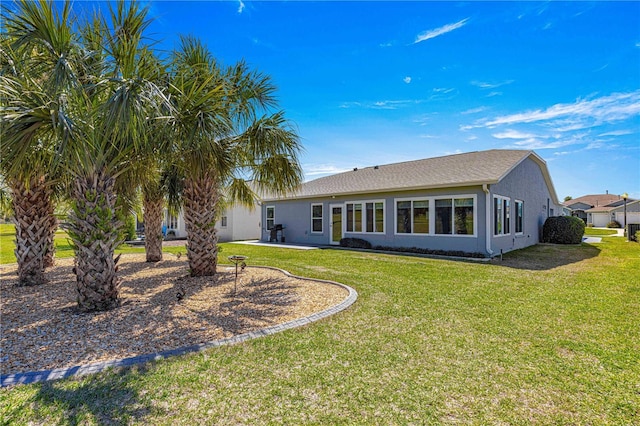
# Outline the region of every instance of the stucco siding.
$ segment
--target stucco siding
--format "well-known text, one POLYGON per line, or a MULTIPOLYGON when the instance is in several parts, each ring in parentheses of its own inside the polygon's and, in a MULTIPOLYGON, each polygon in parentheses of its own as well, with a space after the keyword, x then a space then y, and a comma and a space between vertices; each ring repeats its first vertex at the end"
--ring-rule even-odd
POLYGON ((511 205, 511 220, 509 232, 504 235, 494 236, 493 228, 489 230, 491 234, 491 247, 495 255, 500 253, 522 248, 539 243, 541 239, 542 228, 547 217, 562 215, 562 206, 554 204, 553 198, 544 178, 541 168, 536 162, 528 158, 518 165, 497 184, 491 185, 490 190, 492 196, 499 196, 509 198, 511 205), (523 232, 518 236, 515 231, 514 210, 516 200, 523 201, 523 232))
MULTIPOLYGON (((266 229, 266 206, 275 206, 275 224, 283 224, 286 243, 325 245, 331 244, 330 221, 331 221, 330 206, 337 205, 343 206, 343 220, 342 235, 346 238, 358 238, 366 240, 375 246, 408 247, 450 251, 462 251, 472 253, 485 253, 484 210, 485 212, 484 195, 481 187, 465 187, 453 189, 421 190, 351 196, 340 196, 333 198, 320 198, 300 200, 282 200, 264 203, 262 222, 262 241, 269 241, 270 231, 266 229), (396 233, 396 200, 405 199, 451 197, 455 198, 461 196, 474 198, 474 235, 402 234, 396 233), (347 203, 365 203, 368 202, 384 202, 384 226, 382 232, 347 232, 345 224, 347 203), (323 204, 322 232, 312 232, 311 208, 312 204, 323 204)), ((429 208, 433 210, 433 202, 429 208)))
POLYGON ((217 235, 220 241, 228 241, 253 240, 261 238, 261 213, 260 206, 257 205, 253 210, 243 206, 236 206, 232 207, 225 212, 223 216, 227 218, 226 226, 222 226, 221 219, 216 222, 217 235))

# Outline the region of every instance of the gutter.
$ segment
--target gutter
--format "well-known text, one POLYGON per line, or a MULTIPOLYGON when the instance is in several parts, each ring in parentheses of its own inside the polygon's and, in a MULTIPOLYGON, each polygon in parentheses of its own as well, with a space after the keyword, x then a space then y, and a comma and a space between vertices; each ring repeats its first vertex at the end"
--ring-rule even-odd
POLYGON ((485 247, 487 252, 491 257, 494 253, 491 247, 491 207, 489 185, 483 182, 482 188, 485 193, 485 226, 486 237, 485 239, 486 245, 485 247))

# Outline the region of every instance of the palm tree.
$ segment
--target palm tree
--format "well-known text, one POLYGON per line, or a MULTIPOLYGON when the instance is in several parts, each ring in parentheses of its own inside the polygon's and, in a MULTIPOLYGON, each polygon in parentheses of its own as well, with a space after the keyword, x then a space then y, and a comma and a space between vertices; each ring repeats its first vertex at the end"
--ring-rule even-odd
POLYGON ((173 125, 176 133, 177 151, 175 157, 179 168, 183 174, 183 208, 187 234, 187 253, 192 276, 208 276, 216 273, 218 246, 215 225, 218 204, 226 188, 230 196, 247 204, 252 202, 255 196, 246 181, 252 180, 257 183, 259 189, 282 193, 300 184, 302 174, 297 158, 300 148, 297 134, 285 119, 282 112, 266 115, 275 104, 274 87, 269 78, 251 70, 242 62, 228 68, 222 68, 199 40, 191 37, 183 37, 180 49, 174 53, 170 90, 174 111, 173 125), (258 113, 266 114, 258 119, 258 113))
POLYGON ((32 2, 22 0, 16 4, 16 9, 3 8, 3 19, 6 23, 7 32, 1 36, 0 92, 2 130, 0 145, 2 156, 1 170, 12 197, 16 230, 16 248, 15 253, 18 263, 19 282, 23 285, 34 285, 45 283, 44 268, 53 264, 55 247, 53 243, 57 222, 54 215, 53 192, 56 170, 52 165, 56 154, 50 144, 64 125, 64 101, 60 96, 73 79, 73 65, 71 61, 75 47, 69 28, 71 24, 70 9, 66 3, 58 12, 47 6, 46 1, 32 2))
POLYGON ((119 256, 114 258, 115 248, 120 244, 119 233, 120 224, 116 215, 116 180, 134 169, 139 161, 144 159, 148 144, 153 142, 150 138, 149 129, 153 118, 160 116, 166 98, 154 81, 157 77, 155 63, 149 49, 143 45, 143 33, 149 23, 146 18, 147 11, 134 3, 119 2, 116 7, 110 9, 111 24, 94 22, 101 27, 83 33, 106 34, 104 46, 107 62, 107 67, 94 67, 105 74, 92 76, 91 92, 83 91, 73 103, 83 106, 76 121, 78 136, 69 147, 65 163, 73 181, 71 192, 74 203, 70 218, 69 234, 75 246, 76 260, 75 268, 79 308, 88 311, 110 309, 118 304, 118 291, 117 264, 119 256), (114 29, 107 33, 109 27, 114 29))
MULTIPOLYGON (((117 179, 126 175, 143 155, 149 140, 149 123, 160 114, 161 105, 167 103, 162 92, 153 82, 156 75, 150 50, 143 44, 143 34, 148 25, 146 10, 133 3, 118 2, 116 7, 110 8, 110 22, 99 14, 81 30, 80 34, 73 33, 68 2, 59 12, 51 2, 22 0, 17 4, 16 12, 7 12, 7 24, 11 38, 29 59, 30 73, 25 66, 15 75, 2 76, 2 131, 3 173, 10 186, 17 176, 35 189, 41 181, 42 171, 63 170, 70 183, 69 191, 72 200, 68 231, 74 245, 76 284, 79 308, 86 311, 108 309, 117 305, 117 261, 113 252, 119 243, 120 224, 116 216, 117 179), (42 165, 38 170, 24 169, 30 163, 42 165), (30 171, 24 177, 18 173, 22 170, 30 171), (33 162, 40 156, 48 161, 33 162)), ((36 273, 42 269, 39 262, 36 273)))

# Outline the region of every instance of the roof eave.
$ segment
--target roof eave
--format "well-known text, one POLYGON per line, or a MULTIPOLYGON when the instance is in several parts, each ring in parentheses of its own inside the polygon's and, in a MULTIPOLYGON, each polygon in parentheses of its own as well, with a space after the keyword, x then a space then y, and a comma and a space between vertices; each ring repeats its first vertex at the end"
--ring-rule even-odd
POLYGON ((424 185, 418 186, 398 188, 386 188, 369 191, 354 191, 334 193, 327 193, 308 195, 297 195, 293 194, 289 197, 284 197, 265 199, 263 201, 280 201, 293 200, 308 199, 353 196, 371 194, 375 194, 399 192, 406 192, 418 190, 425 190, 449 188, 455 188, 475 186, 482 186, 483 184, 487 184, 491 185, 499 182, 499 180, 485 181, 478 181, 464 182, 453 184, 444 184, 425 186, 424 185))

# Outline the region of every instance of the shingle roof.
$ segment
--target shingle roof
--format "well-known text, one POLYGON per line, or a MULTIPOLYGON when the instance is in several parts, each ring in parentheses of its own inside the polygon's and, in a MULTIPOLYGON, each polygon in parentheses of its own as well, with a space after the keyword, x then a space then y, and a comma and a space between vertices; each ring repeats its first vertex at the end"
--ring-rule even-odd
POLYGON ((580 203, 586 204, 593 207, 602 207, 606 206, 611 203, 617 201, 621 199, 620 195, 610 194, 591 194, 569 200, 563 203, 565 206, 570 207, 575 204, 580 203))
MULTIPOLYGON (((363 168, 320 178, 302 184, 298 191, 289 196, 295 198, 301 198, 381 192, 416 189, 455 187, 497 183, 509 172, 527 157, 532 156, 542 167, 548 179, 545 162, 532 151, 526 150, 487 150, 446 156, 363 168)), ((549 180, 549 186, 553 193, 553 188, 549 180)))

